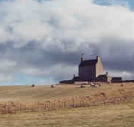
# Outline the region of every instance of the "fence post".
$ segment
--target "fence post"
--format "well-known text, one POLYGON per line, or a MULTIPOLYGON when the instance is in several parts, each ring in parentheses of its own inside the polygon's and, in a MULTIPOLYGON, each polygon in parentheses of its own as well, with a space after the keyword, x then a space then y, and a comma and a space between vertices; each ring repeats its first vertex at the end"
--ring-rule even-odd
POLYGON ((75 106, 75 100, 76 99, 72 98, 73 105, 73 109, 75 106))

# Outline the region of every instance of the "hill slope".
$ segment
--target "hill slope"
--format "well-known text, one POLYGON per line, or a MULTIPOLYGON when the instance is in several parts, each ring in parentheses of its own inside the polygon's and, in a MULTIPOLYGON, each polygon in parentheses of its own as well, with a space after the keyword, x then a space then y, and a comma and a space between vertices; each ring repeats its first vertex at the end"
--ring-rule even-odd
POLYGON ((13 115, 7 114, 9 115, 1 115, 0 113, 0 127, 5 127, 9 126, 14 127, 134 127, 134 101, 127 103, 122 103, 118 105, 111 105, 83 108, 79 108, 67 109, 57 110, 45 112, 34 112, 22 113, 18 113, 13 115))
POLYGON ((96 97, 101 95, 101 93, 105 93, 105 94, 107 97, 112 96, 120 96, 123 94, 133 94, 134 92, 134 83, 124 83, 124 84, 123 88, 120 83, 112 84, 111 85, 105 84, 104 83, 99 87, 95 88, 88 85, 81 89, 79 85, 56 85, 55 88, 51 88, 50 86, 37 86, 33 87, 29 86, 0 86, 0 102, 7 101, 38 101, 53 100, 57 99, 70 97, 73 96, 96 96, 96 97))
MULTIPOLYGON (((8 126, 17 127, 64 127, 90 127, 88 126, 95 127, 101 127, 99 126, 108 127, 133 127, 134 125, 134 99, 130 100, 132 101, 126 101, 119 104, 102 105, 98 106, 79 108, 62 109, 49 111, 29 112, 26 113, 22 112, 17 112, 14 114, 0 114, 0 127, 8 126)), ((97 99, 102 97, 102 93, 106 95, 106 97, 112 97, 128 95, 134 95, 134 83, 126 83, 122 87, 120 83, 118 84, 113 84, 109 85, 105 84, 102 84, 102 86, 96 88, 89 86, 85 86, 87 87, 81 89, 79 85, 57 85, 54 89, 49 86, 36 86, 32 88, 31 86, 1 86, 0 89, 0 100, 2 104, 2 102, 13 101, 28 102, 32 101, 36 101, 55 100, 62 99, 74 96, 90 96, 95 98, 93 99, 97 99)))

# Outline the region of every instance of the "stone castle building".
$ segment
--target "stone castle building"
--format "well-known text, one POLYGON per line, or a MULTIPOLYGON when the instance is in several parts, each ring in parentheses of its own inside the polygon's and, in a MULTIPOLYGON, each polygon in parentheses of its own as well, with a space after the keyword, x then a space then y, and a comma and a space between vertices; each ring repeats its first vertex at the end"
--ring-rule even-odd
POLYGON ((86 60, 85 61, 83 57, 82 56, 81 61, 79 65, 79 72, 78 70, 79 76, 79 80, 84 81, 96 81, 96 79, 98 76, 103 74, 103 66, 101 60, 99 56, 97 56, 96 59, 86 60))
POLYGON ((85 60, 82 56, 81 58, 80 65, 79 63, 78 70, 78 76, 75 76, 75 74, 72 80, 68 80, 60 81, 60 83, 68 83, 83 82, 83 81, 86 82, 84 81, 89 82, 121 82, 122 80, 122 78, 120 77, 113 77, 113 78, 108 75, 108 73, 107 71, 104 75, 103 70, 103 66, 101 60, 102 59, 98 56, 97 55, 95 59, 85 60))

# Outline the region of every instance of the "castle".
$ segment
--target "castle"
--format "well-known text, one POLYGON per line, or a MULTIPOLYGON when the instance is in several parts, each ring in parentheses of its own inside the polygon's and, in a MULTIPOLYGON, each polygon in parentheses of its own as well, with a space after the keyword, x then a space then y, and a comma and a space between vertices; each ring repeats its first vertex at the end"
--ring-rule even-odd
POLYGON ((83 57, 82 56, 81 61, 79 65, 79 80, 82 81, 95 81, 98 76, 103 74, 103 66, 101 60, 99 56, 97 56, 96 59, 86 60, 85 61, 83 57))
POLYGON ((78 69, 78 76, 75 76, 75 74, 72 80, 68 80, 60 81, 60 83, 67 83, 82 82, 84 81, 89 82, 121 82, 122 80, 122 78, 120 77, 111 77, 107 74, 109 73, 107 71, 104 75, 103 72, 103 66, 101 60, 102 59, 98 56, 97 55, 95 59, 85 60, 82 55, 81 59, 78 69))

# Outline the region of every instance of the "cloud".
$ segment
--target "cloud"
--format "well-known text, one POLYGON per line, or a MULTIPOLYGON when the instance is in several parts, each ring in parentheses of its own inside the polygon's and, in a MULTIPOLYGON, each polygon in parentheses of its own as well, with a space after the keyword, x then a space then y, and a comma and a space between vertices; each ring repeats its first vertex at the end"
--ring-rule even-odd
MULTIPOLYGON (((11 0, 13 1, 0 2, 0 46, 1 52, 0 59, 4 59, 9 60, 10 66, 5 64, 3 67, 5 71, 1 72, 3 75, 6 71, 7 66, 11 76, 15 72, 32 75, 37 75, 47 77, 51 77, 57 81, 57 80, 70 77, 75 73, 77 73, 77 66, 79 63, 79 57, 81 53, 84 53, 86 58, 89 58, 93 55, 99 54, 101 56, 106 69, 119 71, 123 73, 123 72, 134 73, 133 65, 134 59, 133 61, 134 54, 133 56, 134 26, 134 12, 125 6, 117 5, 105 6, 101 6, 96 4, 91 0, 56 0, 47 0, 49 1, 44 0, 40 1, 34 0, 11 0)), ((2 62, 6 64, 6 61, 2 62)))
POLYGON ((134 40, 134 37, 132 36, 133 32, 134 23, 133 25, 134 18, 133 17, 134 13, 128 9, 124 7, 120 6, 100 6, 93 3, 89 0, 84 0, 82 1, 76 0, 70 1, 72 0, 47 1, 41 2, 42 3, 32 0, 28 1, 24 0, 20 1, 19 0, 15 0, 12 2, 8 2, 1 5, 2 7, 0 12, 4 14, 3 19, 1 23, 1 33, 7 33, 8 36, 5 36, 5 42, 9 41, 14 41, 14 46, 18 46, 20 47, 26 45, 31 41, 35 41, 39 43, 40 42, 45 48, 49 45, 54 45, 55 43, 63 49, 62 41, 66 40, 66 42, 71 40, 75 42, 75 46, 79 47, 81 43, 85 41, 89 41, 93 43, 99 42, 101 38, 110 37, 114 37, 132 40, 134 40))
POLYGON ((13 75, 16 67, 14 66, 16 66, 16 62, 8 59, 1 59, 0 66, 0 81, 9 81, 13 79, 13 75))

